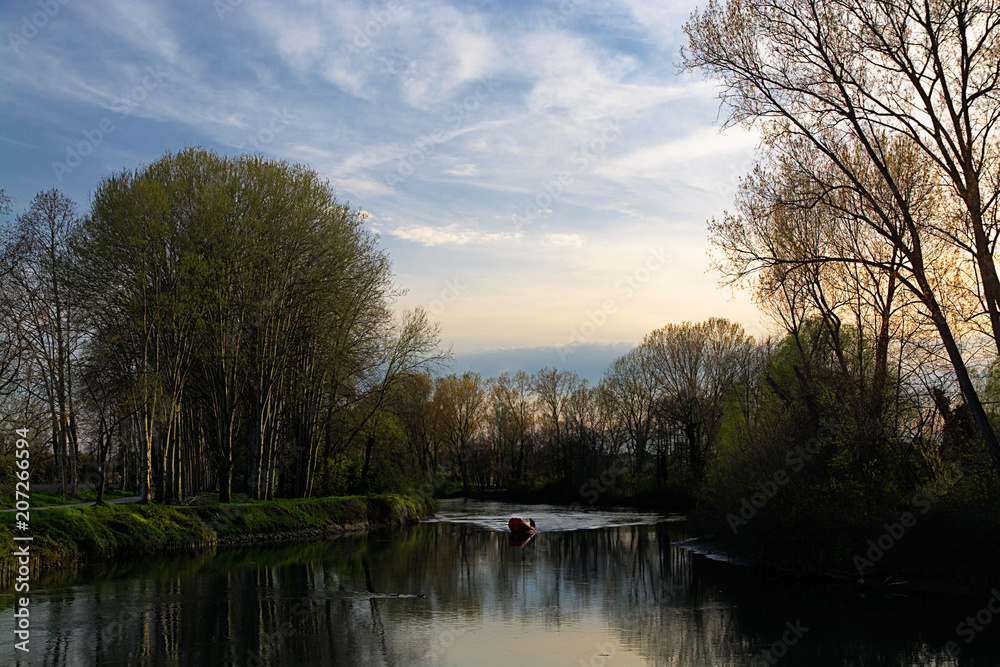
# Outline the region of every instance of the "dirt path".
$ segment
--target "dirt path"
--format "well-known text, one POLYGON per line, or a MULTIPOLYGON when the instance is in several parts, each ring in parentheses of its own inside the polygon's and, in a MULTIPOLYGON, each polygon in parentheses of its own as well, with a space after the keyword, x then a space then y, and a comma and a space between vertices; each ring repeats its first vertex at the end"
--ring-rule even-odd
MULTIPOLYGON (((38 507, 32 506, 29 510, 40 510, 49 509, 68 508, 88 506, 92 506, 96 504, 96 502, 87 502, 85 503, 75 503, 63 505, 38 507)), ((133 496, 131 497, 117 498, 104 501, 110 504, 115 504, 132 503, 136 502, 141 498, 138 496, 133 496)), ((12 512, 17 510, 13 509, 5 509, 0 511, 5 512, 12 512)))

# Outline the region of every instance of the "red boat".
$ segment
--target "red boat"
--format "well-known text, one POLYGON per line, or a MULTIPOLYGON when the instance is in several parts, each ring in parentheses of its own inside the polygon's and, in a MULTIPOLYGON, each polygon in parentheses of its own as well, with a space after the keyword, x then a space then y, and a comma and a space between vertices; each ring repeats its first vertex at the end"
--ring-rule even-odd
POLYGON ((508 528, 514 533, 528 533, 536 531, 533 520, 531 520, 530 524, 519 517, 512 517, 508 522, 508 528))

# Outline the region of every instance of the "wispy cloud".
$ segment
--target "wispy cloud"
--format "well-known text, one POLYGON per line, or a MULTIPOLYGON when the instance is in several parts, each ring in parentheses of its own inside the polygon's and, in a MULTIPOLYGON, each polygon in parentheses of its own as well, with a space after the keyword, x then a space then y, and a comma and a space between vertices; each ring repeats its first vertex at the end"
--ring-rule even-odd
POLYGON ((578 234, 553 233, 543 235, 542 242, 543 245, 573 247, 577 248, 581 247, 587 241, 584 237, 578 234))
POLYGON ((697 129, 687 136, 669 140, 650 146, 637 148, 625 154, 602 163, 595 168, 595 173, 623 183, 643 179, 662 179, 668 173, 685 164, 702 160, 738 154, 747 155, 757 144, 760 138, 755 134, 736 127, 721 133, 718 128, 707 127, 697 129))
MULTIPOLYGON (((662 3, 622 0, 601 3, 462 3, 449 0, 259 0, 230 3, 221 17, 212 3, 162 3, 151 0, 98 0, 66 3, 19 55, 0 58, 0 85, 5 99, 3 187, 21 202, 52 182, 52 162, 60 161, 107 116, 116 130, 91 142, 92 155, 60 185, 82 204, 101 177, 193 144, 228 153, 250 150, 309 165, 332 184, 341 200, 371 212, 371 223, 416 305, 436 298, 443 280, 462 278, 463 296, 442 318, 445 338, 467 344, 557 344, 594 299, 603 298, 650 248, 669 244, 687 284, 683 291, 651 281, 601 332, 612 340, 636 340, 667 318, 690 319, 735 312, 710 275, 704 275, 705 220, 730 204, 726 187, 752 153, 757 137, 735 129, 718 134, 715 85, 674 70, 681 29, 697 0, 662 3), (155 88, 142 86, 149 67, 165 74, 155 88), (127 119, 113 111, 124 98, 131 101, 127 119), (277 113, 284 119, 278 133, 271 124, 277 113), (529 222, 518 228, 511 220, 515 213, 529 222)), ((0 5, 0 22, 16 26, 26 12, 38 12, 36 0, 16 0, 0 5)), ((736 314, 749 326, 750 307, 736 314)))
POLYGON ((435 227, 423 225, 417 225, 393 229, 387 232, 392 236, 426 246, 447 245, 486 244, 516 241, 522 238, 521 233, 499 232, 486 232, 465 228, 461 228, 453 224, 445 227, 435 227))
POLYGON ((476 165, 471 163, 465 163, 444 171, 449 174, 462 177, 474 177, 478 175, 478 169, 476 165))

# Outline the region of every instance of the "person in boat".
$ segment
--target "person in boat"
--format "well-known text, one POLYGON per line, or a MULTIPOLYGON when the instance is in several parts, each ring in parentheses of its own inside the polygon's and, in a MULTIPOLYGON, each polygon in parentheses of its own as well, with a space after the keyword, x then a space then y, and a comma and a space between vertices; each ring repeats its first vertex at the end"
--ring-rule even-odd
POLYGON ((529 524, 530 526, 533 530, 536 529, 535 523, 533 519, 534 518, 529 518, 529 524))
POLYGON ((519 517, 513 517, 509 520, 508 525, 509 529, 513 532, 528 532, 534 530, 534 525, 527 523, 519 517))

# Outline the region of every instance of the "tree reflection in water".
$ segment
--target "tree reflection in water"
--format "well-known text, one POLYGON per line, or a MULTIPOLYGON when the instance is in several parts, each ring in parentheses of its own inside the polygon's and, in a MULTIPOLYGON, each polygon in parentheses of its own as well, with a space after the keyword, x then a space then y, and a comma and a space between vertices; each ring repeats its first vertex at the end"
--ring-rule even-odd
MULTIPOLYGON (((808 630, 780 661, 788 665, 989 665, 1000 652, 996 628, 987 628, 968 646, 954 633, 955 625, 982 605, 977 600, 861 598, 851 590, 767 582, 742 569, 694 555, 672 543, 688 537, 685 524, 630 525, 538 534, 519 544, 509 534, 471 523, 440 522, 313 542, 234 549, 106 568, 73 581, 42 583, 32 599, 32 665, 295 665, 559 665, 767 665, 768 651, 795 622, 808 630), (963 650, 957 661, 944 652, 944 644, 957 639, 963 650)), ((12 641, 0 645, 0 664, 16 664, 12 641)), ((3 616, 11 619, 13 594, 3 596, 3 616)))

